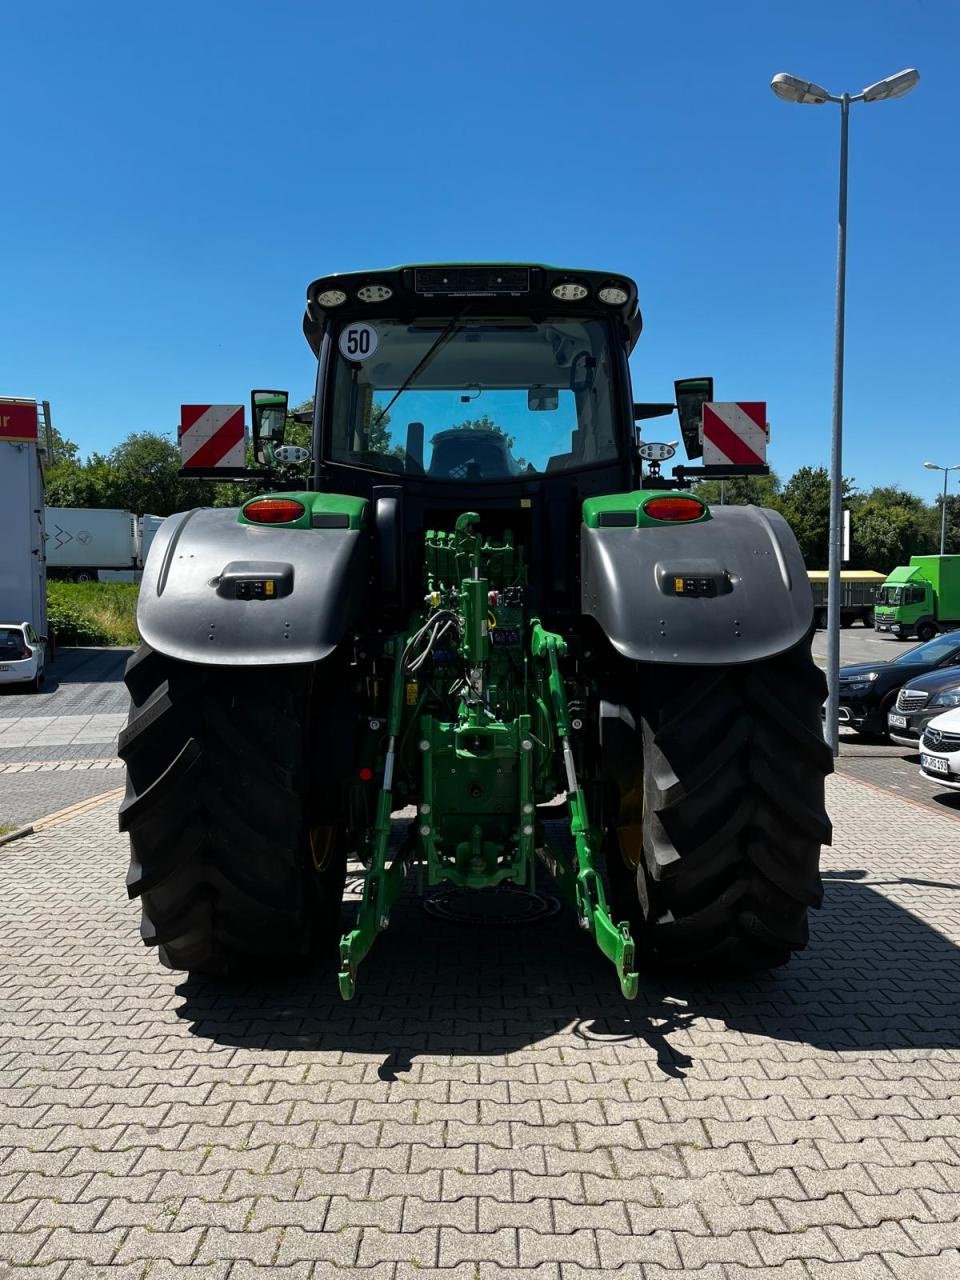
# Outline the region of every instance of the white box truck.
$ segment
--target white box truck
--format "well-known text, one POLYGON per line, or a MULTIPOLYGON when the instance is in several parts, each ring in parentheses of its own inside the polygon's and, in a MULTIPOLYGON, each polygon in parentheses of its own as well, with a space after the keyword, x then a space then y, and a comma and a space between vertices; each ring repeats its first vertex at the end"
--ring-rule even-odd
POLYGON ((36 442, 0 440, 0 622, 30 622, 39 634, 46 635, 46 598, 43 549, 44 539, 43 473, 40 452, 36 442))
POLYGON ((42 452, 37 436, 37 406, 35 401, 0 399, 0 683, 28 681, 36 688, 42 678, 46 652, 47 621, 44 552, 44 482, 42 452))
POLYGON ((64 578, 76 581, 96 581, 100 570, 132 570, 138 568, 139 536, 137 516, 125 510, 58 507, 46 507, 46 559, 49 578, 64 578))

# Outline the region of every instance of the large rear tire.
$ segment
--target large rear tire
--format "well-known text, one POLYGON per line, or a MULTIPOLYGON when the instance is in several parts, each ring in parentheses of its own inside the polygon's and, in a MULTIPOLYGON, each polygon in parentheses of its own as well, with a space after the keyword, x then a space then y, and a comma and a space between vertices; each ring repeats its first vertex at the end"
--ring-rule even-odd
POLYGON ((130 721, 120 736, 118 752, 127 765, 127 792, 120 811, 120 826, 131 838, 128 895, 142 899, 142 940, 159 948, 160 961, 170 968, 225 976, 305 962, 319 946, 332 946, 338 933, 345 868, 343 830, 338 822, 337 787, 330 763, 335 743, 320 734, 318 714, 333 684, 321 669, 297 667, 217 668, 175 662, 143 645, 128 662, 125 678, 131 697, 130 721))
POLYGON ((781 656, 745 666, 708 668, 651 668, 642 678, 635 718, 643 738, 643 785, 623 795, 608 854, 614 900, 631 918, 651 961, 672 967, 749 970, 776 967, 808 943, 807 910, 820 905, 819 847, 831 840, 831 826, 824 807, 824 778, 832 769, 832 754, 823 739, 819 712, 826 692, 824 676, 811 659, 809 641, 781 656))

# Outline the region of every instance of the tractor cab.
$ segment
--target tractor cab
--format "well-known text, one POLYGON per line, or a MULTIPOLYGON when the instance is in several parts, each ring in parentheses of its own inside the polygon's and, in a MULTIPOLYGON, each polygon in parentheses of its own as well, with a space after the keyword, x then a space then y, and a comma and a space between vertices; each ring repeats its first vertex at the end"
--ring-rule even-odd
MULTIPOLYGON (((312 429, 310 489, 367 499, 374 524, 385 601, 405 610, 421 588, 416 547, 426 529, 451 525, 466 504, 476 509, 495 533, 511 529, 534 563, 554 563, 552 572, 538 579, 538 608, 568 612, 575 603, 579 532, 585 500, 635 490, 645 483, 636 420, 672 413, 675 404, 637 405, 632 399, 628 358, 642 328, 635 283, 623 275, 537 265, 401 266, 389 270, 325 276, 308 286, 304 332, 319 361, 312 429)), ((277 440, 273 393, 254 393, 254 443, 260 461, 288 460, 290 450, 277 440)), ((700 379, 693 416, 712 390, 709 379, 700 379)), ((686 439, 688 455, 698 456, 697 429, 686 439)), ((658 464, 648 465, 648 477, 660 478, 658 464)))
POLYGON ((385 476, 410 478, 435 498, 441 489, 510 483, 542 488, 537 478, 580 472, 590 469, 617 473, 618 484, 635 468, 634 430, 626 358, 640 330, 636 285, 623 277, 534 266, 400 267, 386 272, 324 277, 309 286, 304 331, 318 357, 314 453, 318 485, 331 481, 363 491, 385 476))

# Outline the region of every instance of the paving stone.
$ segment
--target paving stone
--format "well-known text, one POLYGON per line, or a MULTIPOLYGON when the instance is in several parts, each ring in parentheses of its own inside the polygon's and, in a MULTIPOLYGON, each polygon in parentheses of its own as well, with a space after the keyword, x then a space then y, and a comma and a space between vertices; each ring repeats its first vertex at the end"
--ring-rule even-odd
POLYGON ((838 843, 825 857, 827 871, 866 870, 861 880, 828 878, 826 907, 812 918, 812 947, 775 975, 737 981, 646 980, 632 1008, 611 989, 607 969, 562 919, 534 936, 460 939, 456 965, 433 925, 405 901, 371 961, 361 1000, 342 1007, 326 973, 240 986, 168 973, 138 944, 138 912, 120 891, 125 852, 110 805, 28 838, 0 861, 0 1257, 61 1279, 159 1277, 222 1280, 332 1280, 355 1268, 369 1280, 584 1278, 618 1270, 625 1280, 662 1280, 681 1271, 711 1280, 949 1280, 960 1275, 960 1033, 951 1018, 960 984, 960 924, 954 894, 938 890, 960 862, 960 822, 952 813, 918 810, 840 775, 829 782, 838 843), (913 833, 910 884, 901 883, 903 824, 913 833))

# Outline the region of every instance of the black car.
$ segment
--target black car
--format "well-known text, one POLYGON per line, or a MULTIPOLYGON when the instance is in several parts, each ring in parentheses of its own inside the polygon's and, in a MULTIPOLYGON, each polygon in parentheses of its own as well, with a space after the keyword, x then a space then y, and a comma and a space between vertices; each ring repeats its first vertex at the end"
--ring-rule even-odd
POLYGON ((938 669, 926 675, 910 679, 899 691, 896 699, 887 715, 887 732, 892 741, 900 745, 919 748, 919 740, 929 721, 949 710, 960 706, 960 666, 952 665, 944 669, 938 669))
POLYGON ((841 667, 840 672, 839 695, 839 722, 865 733, 884 735, 888 732, 887 715, 892 710, 900 688, 915 678, 946 668, 955 668, 960 684, 960 632, 940 634, 933 639, 904 652, 892 660, 841 667))

